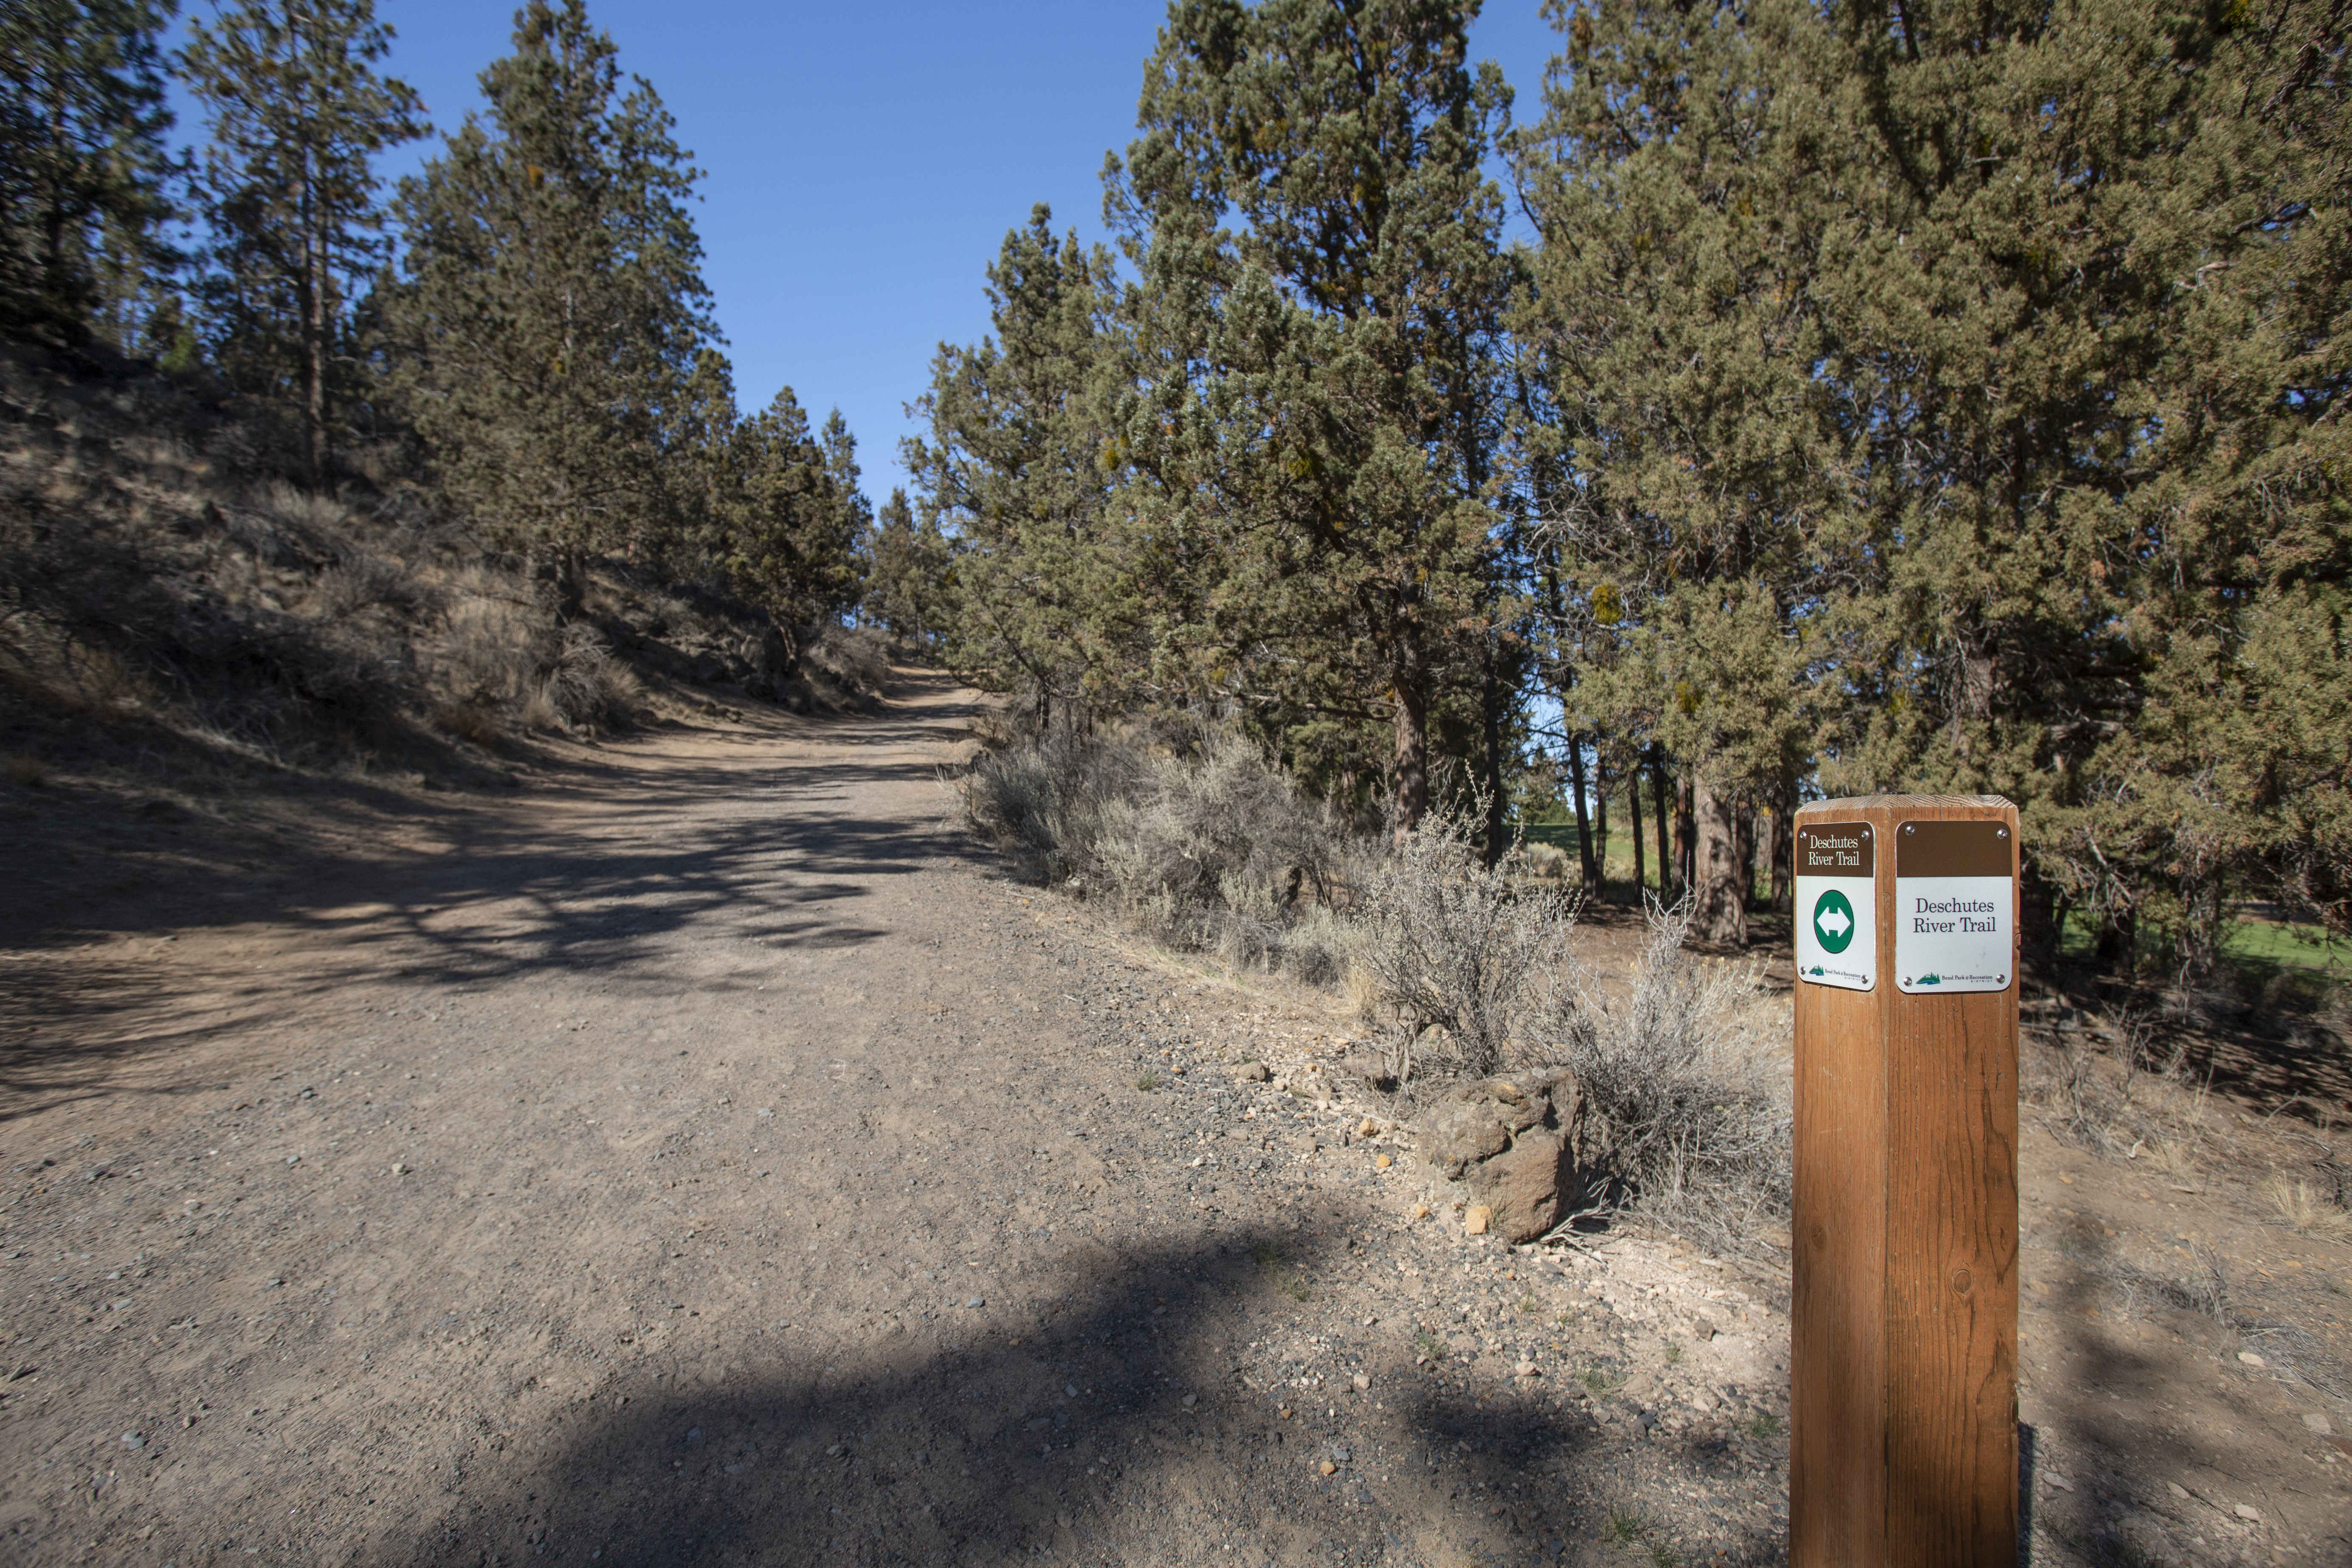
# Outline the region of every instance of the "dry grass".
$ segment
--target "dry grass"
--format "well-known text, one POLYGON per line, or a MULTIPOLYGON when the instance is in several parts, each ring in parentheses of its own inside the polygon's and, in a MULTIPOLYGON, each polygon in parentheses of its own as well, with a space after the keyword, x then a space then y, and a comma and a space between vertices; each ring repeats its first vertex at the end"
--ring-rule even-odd
POLYGON ((2337 1205, 2333 1192, 2324 1190, 2309 1181, 2291 1178, 2283 1173, 2274 1173, 2262 1184, 2261 1194, 2282 1223, 2299 1233, 2340 1239, 2352 1235, 2352 1215, 2337 1205))
MULTIPOLYGON (((591 621, 561 626, 521 576, 520 564, 469 533, 464 519, 433 517, 398 489, 359 481, 328 493, 294 482, 293 433, 160 377, 90 380, 28 351, 0 344, 0 397, 12 417, 0 425, 0 702, 54 721, 61 743, 82 744, 92 721, 121 727, 142 756, 277 769, 340 768, 398 755, 458 773, 529 729, 579 734, 625 727, 651 700, 636 664, 680 681, 748 680, 772 635, 766 618, 713 584, 656 582, 619 563, 591 563, 591 621)), ((793 705, 866 706, 887 676, 887 645, 877 634, 832 627, 805 637, 806 679, 788 695, 793 705)))

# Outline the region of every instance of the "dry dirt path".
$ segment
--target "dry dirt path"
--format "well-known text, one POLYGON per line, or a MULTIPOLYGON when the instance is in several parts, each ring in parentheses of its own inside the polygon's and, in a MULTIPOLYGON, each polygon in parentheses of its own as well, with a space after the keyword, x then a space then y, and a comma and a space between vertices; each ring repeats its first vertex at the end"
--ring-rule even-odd
POLYGON ((1170 1563, 1558 1561, 1607 1552, 1612 1515, 1707 1562, 1778 1555, 1775 1328, 1737 1291, 1662 1264, 1648 1284, 1479 1244, 1409 1213, 1432 1189, 1408 1150, 1337 1104, 1312 1105, 1221 1070, 1236 1055, 1296 1065, 1331 1028, 1315 1000, 1241 991, 1140 952, 1003 880, 950 829, 938 770, 960 741, 970 695, 918 679, 879 717, 670 731, 605 746, 521 799, 441 806, 401 853, 261 865, 30 963, 0 1081, 0 1555, 12 1563, 384 1562, 1170 1563), (1696 1401, 1605 1397, 1608 1375, 1683 1335, 1696 1401))
MULTIPOLYGON (((673 728, 571 754, 515 797, 382 795, 297 823, 23 792, 0 801, 9 849, 0 953, 0 1563, 630 1563, 1763 1564, 1785 1560, 1785 1325, 1774 1285, 1631 1237, 1585 1253, 1508 1248, 1469 1236, 1386 1106, 1283 1092, 1344 1048, 1323 998, 1228 982, 1123 941, 1077 906, 1014 887, 952 828, 938 771, 961 745, 971 696, 916 676, 878 716, 673 728)), ((2231 1237, 2323 1305, 2347 1288, 2338 1243, 2267 1240, 2242 1195, 2149 1187, 2138 1166, 2062 1149, 2037 1129, 2026 1136, 2024 1417, 2036 1426, 2035 1563, 2343 1562, 2350 1454, 2314 1433, 2312 1394, 2198 1315, 2116 1300, 2108 1249, 2231 1237)))

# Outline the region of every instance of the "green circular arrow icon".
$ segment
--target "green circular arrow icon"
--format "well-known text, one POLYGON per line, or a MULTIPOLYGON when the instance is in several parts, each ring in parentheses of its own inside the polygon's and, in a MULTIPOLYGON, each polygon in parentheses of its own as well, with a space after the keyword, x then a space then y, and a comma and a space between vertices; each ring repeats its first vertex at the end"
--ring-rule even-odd
POLYGON ((1842 953, 1851 945, 1857 925, 1853 907, 1844 894, 1833 889, 1824 892, 1817 900, 1811 914, 1813 930, 1823 950, 1832 955, 1842 953))

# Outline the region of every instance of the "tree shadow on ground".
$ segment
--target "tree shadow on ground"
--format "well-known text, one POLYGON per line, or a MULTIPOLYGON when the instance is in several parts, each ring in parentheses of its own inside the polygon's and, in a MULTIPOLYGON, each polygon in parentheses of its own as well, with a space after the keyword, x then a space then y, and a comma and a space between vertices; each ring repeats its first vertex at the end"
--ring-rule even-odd
MULTIPOLYGON (((572 1407, 556 1444, 527 1458, 498 1461, 429 1528, 383 1543, 383 1557, 406 1562, 514 1562, 536 1555, 635 1564, 983 1563, 1037 1558, 1112 1563, 1431 1561, 1556 1561, 1572 1534, 1598 1540, 1612 1507, 1580 1478, 1603 1436, 1587 1416, 1529 1401, 1486 1405, 1414 1388, 1410 1347, 1372 1375, 1390 1396, 1384 1415, 1360 1398, 1336 1421, 1306 1408, 1283 1420, 1283 1399, 1246 1378, 1245 1342, 1297 1311, 1261 1258, 1314 1255, 1298 1235, 1236 1228, 1170 1247, 1117 1249, 1092 1243, 1063 1258, 1059 1291, 1042 1308, 942 1306, 941 1343, 893 1353, 888 1335, 852 1351, 780 1326, 751 1334, 730 1374, 691 1388, 644 1375, 572 1407)), ((1778 1536, 1719 1532, 1709 1537, 1718 1563, 1777 1561, 1778 1536)))
MULTIPOLYGON (((917 714, 840 721, 877 753, 786 759, 753 772, 736 760, 646 766, 593 753, 550 785, 550 795, 585 809, 564 820, 390 796, 378 786, 353 784, 349 802, 378 823, 394 815, 439 839, 441 852, 390 856, 366 833, 297 846, 197 842, 227 830, 186 818, 150 835, 177 844, 149 856, 142 897, 75 900, 71 922, 36 924, 19 908, 0 942, 15 948, 0 987, 0 1121, 121 1082, 124 1067, 221 1035, 305 1015, 353 984, 400 979, 466 984, 593 970, 603 983, 667 994, 679 986, 676 960, 686 944, 724 938, 743 953, 740 974, 696 974, 698 991, 751 990, 767 978, 762 954, 865 945, 890 934, 875 896, 887 882, 950 859, 988 867, 986 855, 937 815, 904 811, 908 786, 932 787, 938 768, 929 757, 888 757, 887 749, 934 743, 953 729, 953 705, 934 705, 917 714), (267 925, 273 946, 304 944, 296 976, 216 959, 215 973, 198 974, 126 944, 131 937, 231 931, 267 925), (179 994, 194 984, 212 993, 204 1015, 182 1012, 179 994)), ((753 759, 788 740, 772 724, 740 736, 753 759)), ((76 846, 24 847, 70 866, 76 846)), ((61 869, 60 885, 99 879, 61 869)))
MULTIPOLYGON (((2260 1496, 2255 1482, 2276 1479, 2264 1434, 2176 1414, 2212 1390, 2191 1389, 2224 1366, 2248 1319, 2221 1295, 2205 1299, 2193 1265, 2172 1276, 2146 1269, 2087 1214, 2058 1225, 2057 1250, 2063 1258, 2045 1301, 2057 1321, 2075 1326, 2057 1347, 2061 1375, 2032 1379, 2043 1414, 2021 1455, 2020 1534, 2057 1542, 2089 1563, 2143 1563, 2172 1560, 2185 1537, 2241 1531, 2232 1507, 2260 1496), (2172 1328, 2185 1347, 2169 1351, 2164 1338, 2127 1339, 2144 1321, 2151 1329, 2172 1328), (2214 1440, 2228 1432, 2235 1445, 2214 1440)), ((2314 1346, 2305 1384, 2343 1370, 2314 1346)))
POLYGON ((210 1073, 152 1085, 127 1085, 121 1075, 124 1066, 170 1051, 210 1034, 204 1022, 153 1023, 163 995, 151 965, 125 953, 68 962, 54 954, 17 954, 9 959, 0 985, 0 1124, 59 1103, 126 1091, 175 1095, 223 1088, 210 1073))

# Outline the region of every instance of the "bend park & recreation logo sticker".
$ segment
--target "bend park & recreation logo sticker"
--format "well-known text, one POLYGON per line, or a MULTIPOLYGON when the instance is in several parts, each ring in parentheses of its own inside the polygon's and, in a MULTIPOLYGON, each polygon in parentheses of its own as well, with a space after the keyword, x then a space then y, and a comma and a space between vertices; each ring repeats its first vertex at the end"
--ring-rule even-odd
POLYGON ((1895 830, 1896 908, 1895 957, 1899 990, 1911 994, 2006 991, 2015 975, 2015 844, 2012 830, 2004 823, 1990 820, 1905 821, 1895 830))

